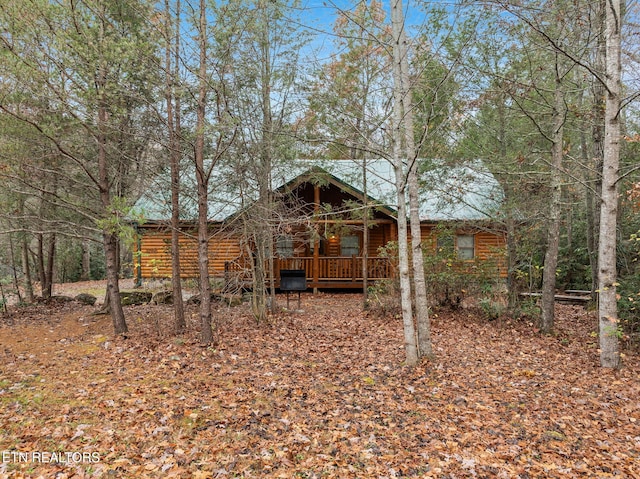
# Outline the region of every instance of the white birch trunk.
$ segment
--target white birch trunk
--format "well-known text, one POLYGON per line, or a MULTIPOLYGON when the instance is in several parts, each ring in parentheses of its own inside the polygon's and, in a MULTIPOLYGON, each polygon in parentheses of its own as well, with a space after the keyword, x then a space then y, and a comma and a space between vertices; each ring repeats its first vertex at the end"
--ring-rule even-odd
POLYGON ((621 85, 621 0, 609 0, 606 4, 606 81, 607 92, 605 108, 605 133, 603 166, 599 245, 599 304, 598 308, 600 357, 601 366, 607 368, 620 368, 618 332, 617 295, 616 291, 617 279, 616 261, 618 194, 620 139, 620 121, 619 117, 621 85))
POLYGON ((393 160, 397 193, 398 209, 397 213, 398 233, 398 245, 399 267, 401 300, 406 358, 407 364, 412 366, 418 363, 418 351, 416 333, 413 318, 409 269, 408 238, 406 206, 406 180, 402 149, 402 143, 405 138, 403 131, 403 113, 402 70, 401 63, 402 59, 401 42, 404 26, 401 0, 394 0, 392 4, 393 68, 394 87, 393 92, 393 160))
POLYGON ((413 291, 416 317, 418 349, 419 357, 431 358, 433 354, 430 331, 430 326, 426 288, 419 209, 419 188, 417 171, 418 167, 414 136, 413 110, 408 61, 408 51, 401 0, 396 0, 395 5, 397 23, 401 26, 397 32, 400 75, 399 80, 400 105, 404 132, 404 156, 408 161, 407 178, 411 240, 411 255, 413 271, 413 291))

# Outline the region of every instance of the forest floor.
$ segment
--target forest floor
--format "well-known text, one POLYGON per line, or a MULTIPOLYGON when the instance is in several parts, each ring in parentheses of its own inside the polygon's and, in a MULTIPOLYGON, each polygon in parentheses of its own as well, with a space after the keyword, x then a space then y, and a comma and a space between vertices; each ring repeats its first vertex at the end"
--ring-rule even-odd
POLYGON ((413 368, 405 367, 401 319, 362 313, 360 294, 303 294, 301 311, 282 311, 265 324, 255 324, 246 305, 234 307, 215 306, 218 345, 204 348, 198 344, 198 307, 187 309, 189 332, 179 337, 172 335, 172 306, 127 306, 128 338, 113 338, 110 317, 92 315, 95 308, 73 302, 52 302, 14 309, 0 318, 0 477, 14 478, 424 478, 640 478, 640 358, 635 352, 626 351, 625 366, 620 372, 599 369, 595 316, 581 307, 558 305, 556 334, 542 337, 527 320, 486 321, 476 312, 466 310, 432 313, 433 341, 436 359, 413 368))

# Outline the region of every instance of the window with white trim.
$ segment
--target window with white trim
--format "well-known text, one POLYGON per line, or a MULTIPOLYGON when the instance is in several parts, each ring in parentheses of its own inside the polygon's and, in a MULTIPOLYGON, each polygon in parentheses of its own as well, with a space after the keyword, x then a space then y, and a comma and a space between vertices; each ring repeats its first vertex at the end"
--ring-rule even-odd
POLYGON ((474 259, 475 255, 475 239, 473 235, 456 235, 456 249, 458 258, 462 260, 469 260, 474 259))

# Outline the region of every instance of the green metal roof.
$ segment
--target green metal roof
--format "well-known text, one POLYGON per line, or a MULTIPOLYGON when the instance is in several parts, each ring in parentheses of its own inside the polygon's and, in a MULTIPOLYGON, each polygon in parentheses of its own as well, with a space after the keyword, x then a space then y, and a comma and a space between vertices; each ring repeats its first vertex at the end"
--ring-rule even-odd
MULTIPOLYGON (((481 161, 474 161, 451 167, 437 161, 423 160, 424 166, 428 165, 420 175, 420 221, 481 220, 491 219, 497 216, 503 197, 503 192, 498 182, 481 161)), ((220 165, 213 168, 209 186, 209 216, 211 221, 223 221, 244 208, 249 207, 257 197, 257 182, 249 180, 246 174, 229 166, 220 165)), ((327 174, 350 190, 362 197, 364 172, 362 161, 348 160, 297 160, 276 165, 272 171, 272 183, 275 190, 300 179, 327 174)), ((386 159, 366 160, 367 192, 369 197, 392 212, 397 209, 397 203, 393 165, 386 159)), ((135 205, 135 210, 150 221, 167 221, 171 216, 170 176, 167 170, 150 180, 147 189, 135 205)), ((180 216, 183 221, 197 220, 197 194, 195 174, 185 168, 182 173, 181 186, 180 216)))

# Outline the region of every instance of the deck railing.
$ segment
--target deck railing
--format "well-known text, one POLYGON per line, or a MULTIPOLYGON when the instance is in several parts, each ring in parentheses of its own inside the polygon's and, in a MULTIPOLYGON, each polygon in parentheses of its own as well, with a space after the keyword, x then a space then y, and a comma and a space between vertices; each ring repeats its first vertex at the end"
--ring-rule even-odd
MULTIPOLYGON (((280 258, 276 261, 275 270, 276 278, 280 269, 304 269, 308 280, 315 279, 322 281, 340 280, 341 281, 350 280, 355 282, 362 281, 363 277, 362 271, 363 261, 362 257, 354 256, 349 257, 323 257, 317 258, 317 276, 314 272, 314 257, 302 257, 280 258)), ((367 260, 367 272, 368 278, 372 280, 390 278, 392 275, 391 265, 388 258, 376 257, 369 257, 367 260)))
MULTIPOLYGON (((363 281, 362 267, 364 258, 356 256, 349 257, 304 257, 276 258, 274 266, 275 279, 279 279, 279 270, 290 269, 304 270, 308 281, 329 282, 352 282, 357 283, 363 281), (313 268, 317 264, 317 273, 313 268)), ((372 281, 391 278, 394 274, 391 262, 386 257, 367 257, 367 278, 372 281)), ((225 263, 225 274, 230 279, 250 278, 251 274, 248 266, 239 261, 225 263)))

